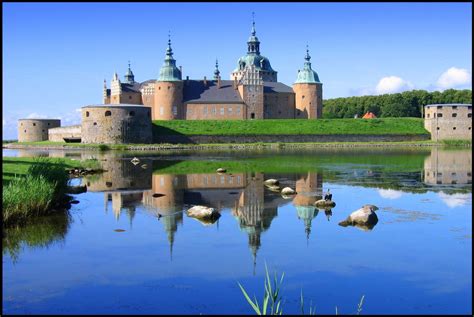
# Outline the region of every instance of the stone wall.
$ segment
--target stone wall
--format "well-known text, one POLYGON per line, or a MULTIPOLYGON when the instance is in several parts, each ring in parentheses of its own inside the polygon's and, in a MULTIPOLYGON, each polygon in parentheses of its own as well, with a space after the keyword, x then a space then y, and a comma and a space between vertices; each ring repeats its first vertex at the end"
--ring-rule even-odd
POLYGON ((60 127, 60 119, 19 119, 18 124, 18 142, 29 142, 48 141, 48 129, 53 128, 60 127))
POLYGON ((229 135, 225 136, 221 135, 192 135, 188 136, 182 135, 167 135, 155 136, 153 143, 196 144, 223 143, 256 143, 260 142, 269 143, 277 143, 320 142, 392 142, 413 141, 430 140, 430 134, 420 135, 349 135, 344 135, 254 135, 238 136, 229 135))
POLYGON ((424 124, 426 130, 430 131, 433 140, 462 139, 472 139, 472 106, 468 105, 429 105, 425 107, 424 115, 425 119, 424 124))
POLYGON ((285 93, 281 92, 279 93, 264 93, 264 119, 293 119, 295 116, 295 93, 285 93))
POLYGON ((48 134, 48 140, 54 142, 62 142, 66 141, 79 140, 80 142, 81 136, 81 125, 75 125, 71 126, 68 126, 49 129, 48 134))
POLYGON ((245 105, 241 103, 239 104, 199 104, 187 103, 185 107, 186 120, 220 120, 231 119, 236 120, 241 119, 245 119, 245 105))
POLYGON ((134 105, 100 105, 96 106, 87 106, 82 108, 82 143, 107 144, 147 143, 152 142, 151 109, 150 107, 134 105))

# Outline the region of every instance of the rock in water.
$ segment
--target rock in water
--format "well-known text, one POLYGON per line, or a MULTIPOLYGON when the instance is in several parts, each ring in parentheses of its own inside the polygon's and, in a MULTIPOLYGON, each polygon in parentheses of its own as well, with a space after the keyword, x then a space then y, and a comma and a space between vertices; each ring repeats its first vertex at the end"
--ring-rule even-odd
POLYGON ((370 230, 378 223, 378 218, 374 211, 379 209, 377 206, 371 205, 364 205, 364 206, 350 214, 347 219, 338 224, 344 227, 349 225, 356 226, 364 230, 370 230))
POLYGON ((286 187, 282 189, 281 194, 284 195, 292 195, 296 194, 296 191, 289 187, 286 187))
POLYGON ((269 180, 265 180, 264 183, 265 185, 270 186, 277 186, 279 185, 279 181, 275 179, 267 179, 269 180))
POLYGON ((321 209, 324 209, 328 207, 335 207, 336 205, 336 203, 331 200, 327 201, 323 199, 322 199, 315 202, 315 206, 321 209))
POLYGON ((276 192, 280 192, 281 188, 278 186, 268 186, 267 188, 271 191, 276 192))
POLYGON ((218 173, 225 173, 226 171, 227 170, 223 168, 219 168, 215 171, 218 173))
POLYGON ((202 219, 203 218, 211 218, 216 216, 220 214, 213 208, 208 207, 204 206, 199 206, 199 205, 191 208, 187 210, 187 215, 191 217, 202 219))

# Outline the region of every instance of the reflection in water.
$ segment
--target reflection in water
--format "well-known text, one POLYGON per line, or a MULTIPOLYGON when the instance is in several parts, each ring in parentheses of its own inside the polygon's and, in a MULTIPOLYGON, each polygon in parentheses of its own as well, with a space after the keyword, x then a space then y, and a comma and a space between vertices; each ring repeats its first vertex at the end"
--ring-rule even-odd
POLYGON ((472 150, 441 150, 437 148, 433 148, 430 156, 425 159, 424 166, 424 183, 431 185, 472 184, 472 150))
MULTIPOLYGON (((193 205, 203 205, 215 208, 220 212, 230 208, 233 216, 237 219, 240 229, 248 235, 248 243, 255 265, 258 251, 261 245, 261 234, 269 229, 272 221, 278 214, 278 206, 288 203, 281 195, 267 190, 263 183, 266 178, 263 173, 233 173, 223 174, 209 173, 178 175, 180 174, 153 174, 151 168, 142 168, 142 164, 152 167, 152 163, 144 159, 136 167, 127 159, 109 157, 103 161, 104 173, 95 175, 87 176, 83 179, 83 184, 87 185, 89 192, 104 192, 105 211, 110 199, 115 217, 118 220, 122 212, 126 213, 130 220, 131 227, 137 204, 142 204, 146 210, 156 216, 163 224, 168 237, 171 256, 175 233, 178 229, 178 224, 182 223, 184 210, 193 205)), ((311 231, 311 220, 319 213, 314 206, 314 202, 322 197, 322 173, 309 172, 302 175, 295 174, 287 175, 286 184, 295 188, 298 194, 294 196, 293 203, 298 209, 298 218, 304 221, 305 232, 308 239, 311 231)))
POLYGON ((52 215, 40 217, 21 226, 7 228, 3 228, 2 248, 3 254, 8 253, 13 260, 17 261, 22 248, 25 246, 33 248, 46 248, 53 244, 64 240, 70 226, 72 219, 68 212, 59 212, 52 215))

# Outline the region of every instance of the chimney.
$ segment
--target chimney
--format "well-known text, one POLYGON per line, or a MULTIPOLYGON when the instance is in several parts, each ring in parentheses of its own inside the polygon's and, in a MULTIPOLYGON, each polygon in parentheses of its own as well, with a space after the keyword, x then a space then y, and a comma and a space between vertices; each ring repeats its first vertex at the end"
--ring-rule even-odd
POLYGON ((189 83, 189 76, 186 76, 186 85, 190 84, 189 83))
POLYGON ((237 78, 238 77, 234 76, 233 87, 235 89, 237 89, 237 78))
POLYGON ((221 78, 222 77, 218 76, 217 81, 217 88, 219 89, 221 86, 221 78))
POLYGON ((204 86, 207 86, 207 80, 205 75, 204 77, 204 81, 203 79, 204 86))

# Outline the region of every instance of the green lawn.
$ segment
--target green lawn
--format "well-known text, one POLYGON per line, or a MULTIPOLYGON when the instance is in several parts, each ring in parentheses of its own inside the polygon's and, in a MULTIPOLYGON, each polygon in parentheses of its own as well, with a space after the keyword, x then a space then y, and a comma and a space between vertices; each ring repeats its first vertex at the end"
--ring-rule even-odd
POLYGON ((274 120, 270 119, 264 120, 187 120, 153 121, 154 127, 154 133, 160 135, 174 135, 178 134, 193 135, 260 135, 265 134, 269 135, 276 134, 429 134, 424 128, 422 118, 384 118, 382 119, 329 119, 307 120, 274 120))
POLYGON ((43 158, 39 162, 38 158, 30 157, 2 157, 2 182, 4 185, 14 178, 15 175, 20 176, 25 176, 27 173, 29 168, 35 164, 47 164, 58 165, 64 168, 64 169, 68 168, 77 167, 86 168, 84 167, 99 168, 99 162, 92 160, 79 161, 66 158, 43 158))

